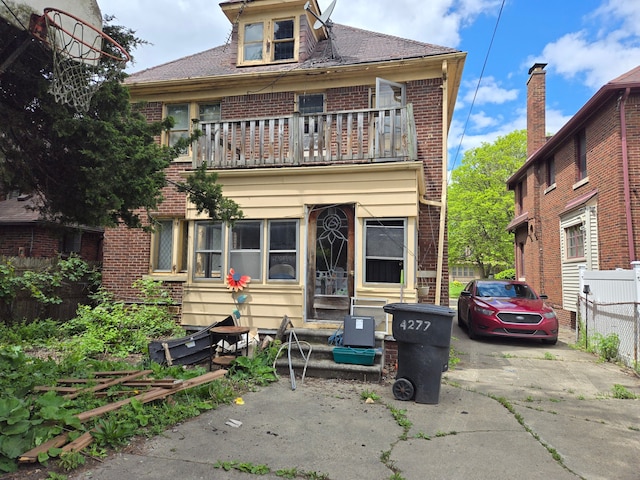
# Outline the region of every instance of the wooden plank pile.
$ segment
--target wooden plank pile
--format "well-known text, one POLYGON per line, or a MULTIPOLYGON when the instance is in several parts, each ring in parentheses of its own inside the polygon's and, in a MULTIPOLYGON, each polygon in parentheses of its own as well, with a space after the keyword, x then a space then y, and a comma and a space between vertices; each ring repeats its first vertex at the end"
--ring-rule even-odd
MULTIPOLYGON (((84 394, 106 395, 106 390, 116 385, 120 385, 126 388, 118 394, 130 396, 121 400, 104 405, 81 413, 75 416, 82 422, 118 409, 136 400, 144 404, 153 401, 162 399, 181 391, 208 383, 220 378, 226 374, 227 370, 221 369, 206 373, 200 376, 186 380, 164 379, 150 379, 142 378, 151 373, 152 370, 96 372, 93 379, 59 379, 56 386, 46 386, 36 387, 36 391, 55 391, 62 394, 64 398, 72 399, 84 394)), ((69 432, 63 433, 54 438, 23 454, 18 459, 19 463, 36 463, 39 454, 45 452, 52 448, 62 448, 63 453, 68 452, 80 451, 90 445, 93 440, 90 430, 73 441, 69 441, 69 432)))

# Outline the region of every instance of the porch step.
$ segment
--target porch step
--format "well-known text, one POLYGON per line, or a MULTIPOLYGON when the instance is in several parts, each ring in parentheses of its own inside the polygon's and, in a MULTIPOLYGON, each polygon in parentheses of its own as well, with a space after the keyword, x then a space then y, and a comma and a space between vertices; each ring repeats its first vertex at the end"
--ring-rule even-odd
MULTIPOLYGON (((304 354, 308 352, 308 347, 303 342, 308 342, 311 346, 311 354, 307 364, 306 377, 357 380, 368 382, 377 382, 381 380, 384 363, 384 340, 382 336, 376 337, 375 344, 375 353, 373 365, 363 365, 335 362, 333 358, 333 350, 335 346, 328 344, 328 338, 336 332, 332 329, 313 329, 297 328, 293 330, 301 344, 304 354)), ((291 349, 291 363, 295 376, 299 379, 303 374, 305 362, 300 353, 294 337, 291 349)), ((285 347, 276 363, 276 370, 279 375, 289 375, 288 349, 285 347)), ((283 337, 283 343, 288 342, 290 330, 287 329, 283 337)))

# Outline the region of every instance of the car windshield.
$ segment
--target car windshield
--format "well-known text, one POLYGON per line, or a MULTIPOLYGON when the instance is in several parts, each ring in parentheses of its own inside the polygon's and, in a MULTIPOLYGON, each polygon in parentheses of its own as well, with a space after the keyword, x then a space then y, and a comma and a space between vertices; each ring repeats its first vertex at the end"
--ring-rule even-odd
POLYGON ((496 283, 478 283, 476 291, 477 296, 484 297, 497 297, 516 298, 535 299, 537 298, 535 294, 528 285, 524 284, 496 283))

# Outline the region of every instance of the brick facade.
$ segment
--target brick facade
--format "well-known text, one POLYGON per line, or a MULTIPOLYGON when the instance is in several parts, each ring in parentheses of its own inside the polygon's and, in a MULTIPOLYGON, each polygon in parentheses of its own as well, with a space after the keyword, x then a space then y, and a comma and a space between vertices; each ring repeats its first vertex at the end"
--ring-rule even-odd
MULTIPOLYGON (((300 228, 296 254, 301 271, 295 282, 280 283, 275 278, 256 278, 252 285, 251 317, 263 329, 280 322, 283 310, 296 322, 334 320, 340 317, 317 315, 317 310, 348 311, 348 295, 384 298, 408 298, 431 303, 448 304, 446 209, 441 203, 446 171, 446 136, 460 83, 466 54, 457 50, 336 24, 329 30, 310 27, 311 15, 300 11, 298 0, 260 1, 240 5, 229 1, 220 5, 233 26, 230 43, 134 74, 125 81, 139 110, 150 121, 163 120, 167 104, 189 103, 191 115, 197 116, 198 104, 219 103, 222 122, 204 122, 210 133, 202 139, 192 157, 176 159, 167 171, 170 181, 183 181, 193 167, 205 162, 209 168, 221 170, 221 182, 231 198, 240 202, 250 217, 261 221, 264 237, 270 226, 263 220, 279 215, 296 220, 300 228), (314 256, 302 257, 316 239, 316 224, 304 216, 314 204, 327 209, 332 205, 358 205, 358 222, 349 228, 349 247, 358 260, 348 259, 349 294, 319 292, 329 270, 315 272, 314 256), (403 253, 406 289, 390 279, 365 281, 366 218, 384 217, 405 219, 407 241, 411 248, 403 253), (245 48, 239 35, 238 13, 250 14, 266 26, 262 53, 251 59, 242 58, 245 48), (268 39, 274 18, 292 18, 299 36, 293 41, 292 57, 274 58, 268 39), (323 93, 325 110, 319 116, 300 119, 297 110, 298 95, 323 93), (277 314, 272 307, 274 300, 282 304, 277 314), (390 178, 387 190, 381 186, 388 173, 390 178), (314 136, 308 125, 315 125, 318 136, 314 136), (279 190, 279 182, 286 186, 286 195, 279 190), (335 297, 327 304, 322 296, 335 297)), ((223 240, 223 252, 198 251, 199 259, 222 255, 226 259, 202 277, 190 277, 195 258, 186 260, 184 223, 188 223, 192 253, 195 236, 204 231, 194 229, 195 213, 186 207, 185 196, 169 186, 163 190, 163 200, 153 217, 173 221, 172 239, 182 236, 172 247, 170 265, 167 243, 163 244, 161 270, 152 251, 159 236, 142 230, 111 229, 106 232, 103 283, 120 298, 134 300, 137 294, 130 285, 145 275, 165 280, 178 304, 184 299, 182 320, 203 324, 210 320, 210 312, 225 311, 231 301, 220 271, 230 263, 230 249, 223 240)), ((260 276, 268 258, 261 252, 260 276)), ((267 248, 263 237, 259 248, 267 248)), ((155 141, 166 141, 165 134, 155 141)))
MULTIPOLYGON (((413 104, 418 141, 418 155, 424 164, 426 191, 426 199, 438 201, 442 193, 442 97, 442 79, 411 82, 407 84, 407 102, 413 104)), ((150 273, 151 249, 151 233, 122 227, 108 230, 105 236, 105 256, 103 274, 103 285, 120 299, 131 300, 137 298, 138 293, 131 287, 134 281, 150 273)), ((221 119, 235 119, 290 115, 295 107, 295 92, 284 93, 262 94, 227 97, 221 100, 221 119)), ((440 222, 440 208, 422 204, 419 219, 419 251, 418 270, 435 271, 437 266, 438 243, 440 222)), ((373 86, 353 86, 325 90, 327 112, 368 109, 373 86)), ((163 201, 154 215, 158 217, 184 217, 186 206, 186 197, 170 185, 162 190, 163 201)), ((167 178, 175 182, 185 180, 181 173, 191 169, 191 162, 174 162, 167 171, 167 178)), ((162 117, 163 106, 162 102, 149 102, 140 111, 152 122, 162 117)), ((182 282, 170 280, 167 284, 173 293, 176 302, 181 303, 182 282)), ((442 283, 441 296, 444 305, 448 302, 448 275, 444 261, 445 269, 442 283)), ((435 297, 435 277, 427 280, 430 287, 428 296, 420 300, 433 304, 435 297)), ((145 213, 139 212, 143 219, 145 213)))
MULTIPOLYGON (((540 293, 546 293, 563 326, 575 328, 576 322, 575 308, 570 308, 563 299, 563 292, 569 285, 567 268, 577 268, 578 264, 591 261, 595 269, 608 270, 618 268, 629 269, 631 261, 636 260, 640 241, 636 230, 640 224, 640 202, 633 190, 640 180, 640 83, 636 83, 625 96, 625 87, 616 88, 616 81, 612 81, 600 90, 574 118, 546 143, 538 145, 523 168, 509 180, 509 187, 518 194, 521 185, 526 184, 521 208, 515 215, 528 212, 528 220, 514 228, 515 238, 517 275, 527 281, 540 293), (561 247, 564 234, 560 219, 583 213, 588 206, 597 212, 597 258, 568 260, 561 247), (580 179, 578 175, 578 136, 582 131, 586 140, 587 178, 580 179), (628 227, 625 191, 625 165, 630 188, 629 205, 631 232, 628 227), (555 183, 549 185, 549 167, 552 161, 555 168, 555 183), (519 263, 518 252, 520 244, 524 245, 524 259, 519 263)), ((540 123, 533 120, 530 125, 529 135, 535 136, 540 123)), ((527 105, 533 112, 540 112, 540 105, 527 105)), ((589 242, 591 232, 585 232, 585 242, 589 242)), ((530 88, 535 75, 542 78, 537 71, 528 84, 530 88)), ((545 97, 538 94, 537 99, 545 97)))

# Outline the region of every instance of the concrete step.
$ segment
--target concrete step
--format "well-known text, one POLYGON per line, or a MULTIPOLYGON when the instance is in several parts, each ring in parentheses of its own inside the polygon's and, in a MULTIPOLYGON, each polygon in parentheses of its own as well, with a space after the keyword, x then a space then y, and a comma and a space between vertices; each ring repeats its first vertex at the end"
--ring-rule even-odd
MULTIPOLYGON (((383 336, 376 337, 375 344, 375 353, 373 365, 362 365, 351 363, 338 363, 334 361, 333 350, 336 345, 329 345, 328 340, 335 332, 335 330, 327 330, 295 328, 291 348, 291 365, 297 378, 302 376, 305 366, 304 360, 295 341, 295 336, 300 343, 304 353, 307 354, 309 347, 304 342, 308 342, 311 346, 311 351, 306 369, 306 377, 327 378, 357 380, 369 382, 377 382, 381 380, 384 363, 384 340, 383 336)), ((288 348, 285 346, 282 350, 279 358, 276 363, 277 374, 290 375, 288 348)), ((288 329, 283 336, 283 344, 289 341, 290 337, 288 329)))

